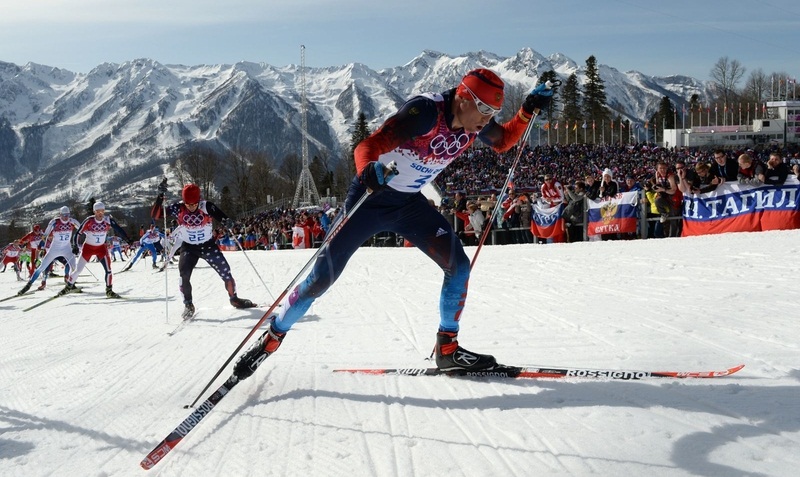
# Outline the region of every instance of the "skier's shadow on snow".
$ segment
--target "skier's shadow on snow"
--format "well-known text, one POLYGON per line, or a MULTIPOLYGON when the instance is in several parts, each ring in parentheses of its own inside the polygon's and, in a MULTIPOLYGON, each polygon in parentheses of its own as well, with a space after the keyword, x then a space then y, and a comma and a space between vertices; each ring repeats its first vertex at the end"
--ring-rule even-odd
MULTIPOLYGON (((728 417, 739 422, 721 425, 708 431, 698 431, 680 438, 673 444, 672 461, 678 467, 694 475, 737 477, 768 477, 769 474, 753 473, 710 461, 709 456, 719 448, 742 439, 776 436, 782 433, 794 433, 800 431, 800 408, 795 404, 800 393, 800 386, 749 386, 745 384, 703 385, 688 386, 676 381, 671 381, 658 385, 650 383, 610 381, 586 381, 574 382, 537 380, 533 381, 514 381, 518 386, 539 392, 471 398, 443 399, 439 397, 417 397, 350 393, 325 390, 301 389, 254 402, 248 401, 235 415, 252 405, 292 399, 321 398, 342 399, 366 403, 389 404, 436 409, 559 409, 604 406, 608 407, 671 408, 687 413, 714 414, 728 417)), ((800 369, 789 374, 800 381, 800 369)))
MULTIPOLYGON (((54 432, 71 433, 78 435, 86 436, 99 443, 104 442, 109 448, 146 449, 148 444, 87 427, 83 427, 61 420, 43 418, 36 415, 0 406, 0 426, 4 432, 41 430, 54 432)), ((14 440, 0 439, 0 461, 23 456, 31 452, 39 444, 22 440, 14 440)))

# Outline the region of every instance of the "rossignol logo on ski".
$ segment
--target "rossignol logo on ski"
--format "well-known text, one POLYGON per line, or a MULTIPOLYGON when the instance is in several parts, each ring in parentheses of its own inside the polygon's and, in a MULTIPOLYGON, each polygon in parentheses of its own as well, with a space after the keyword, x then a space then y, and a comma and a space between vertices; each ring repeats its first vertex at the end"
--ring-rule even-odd
MULTIPOLYGON (((636 380, 651 377, 651 373, 642 371, 626 371, 604 370, 576 369, 569 369, 566 374, 567 377, 603 378, 609 378, 621 380, 636 380)), ((547 370, 543 370, 542 372, 547 372, 547 370)))
POLYGON ((508 372, 497 371, 493 371, 489 370, 487 371, 476 371, 466 372, 463 376, 472 377, 492 377, 507 378, 511 377, 508 372))
POLYGON ((206 401, 184 420, 172 433, 177 435, 182 438, 190 432, 215 405, 213 403, 206 401))

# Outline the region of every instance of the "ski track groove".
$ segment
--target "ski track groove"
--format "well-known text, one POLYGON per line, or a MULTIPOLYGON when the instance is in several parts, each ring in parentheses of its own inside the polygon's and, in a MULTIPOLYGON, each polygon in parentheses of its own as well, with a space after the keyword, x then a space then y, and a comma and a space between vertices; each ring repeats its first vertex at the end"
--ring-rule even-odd
MULTIPOLYGON (((362 278, 362 285, 365 289, 369 289, 370 300, 373 305, 372 309, 386 309, 387 296, 392 300, 393 304, 389 312, 385 314, 386 318, 394 325, 394 327, 419 354, 425 354, 420 349, 420 338, 415 331, 418 328, 419 316, 416 321, 412 317, 414 314, 411 309, 412 305, 417 307, 417 303, 411 303, 407 300, 397 298, 397 287, 394 283, 401 283, 409 281, 408 272, 402 270, 406 267, 402 265, 401 270, 394 278, 393 283, 388 284, 382 281, 370 280, 368 274, 362 278), (386 290, 386 298, 383 294, 373 292, 375 288, 386 290), (394 316, 402 316, 402 321, 394 316), (400 309, 403 313, 397 313, 400 309)), ((438 316, 435 323, 438 329, 438 316)), ((366 316, 365 318, 368 320, 372 317, 366 316)))
MULTIPOLYGON (((534 384, 428 379, 329 376, 331 367, 362 360, 405 363, 406 340, 426 345, 430 296, 438 296, 439 273, 424 275, 402 250, 360 249, 342 280, 314 305, 319 312, 292 332, 298 334, 250 380, 241 384, 150 474, 162 476, 187 475, 437 475, 436 471, 468 475, 719 475, 717 465, 730 465, 736 475, 785 475, 796 458, 784 455, 800 445, 793 395, 798 379, 794 320, 785 313, 795 302, 796 265, 759 266, 775 254, 729 253, 725 273, 708 272, 707 248, 738 250, 749 234, 727 234, 702 247, 691 246, 696 238, 626 243, 640 261, 642 250, 661 243, 688 244, 683 250, 634 263, 609 242, 591 244, 597 258, 576 263, 571 256, 586 246, 518 248, 521 256, 538 257, 527 261, 507 258, 506 247, 490 247, 473 274, 464 322, 495 334, 477 337, 523 362, 541 354, 550 362, 573 365, 576 358, 602 367, 617 364, 613 355, 638 358, 634 369, 649 368, 643 361, 666 359, 680 369, 747 352, 748 374, 724 381, 696 380, 603 384, 540 381, 534 384), (761 318, 746 297, 764 292, 777 311, 761 318), (680 339, 690 354, 669 353, 680 339), (750 292, 731 287, 730 280, 750 284, 750 292), (346 320, 362 321, 349 333, 346 320), (616 272, 607 264, 618 264, 628 276, 616 272), (709 442, 708 448, 691 449, 697 442, 709 442), (503 260, 503 268, 493 267, 493 257, 503 260), (632 434, 622 426, 641 424, 632 434), (762 393, 776 401, 761 403, 762 393), (388 348, 403 343, 400 352, 388 348)), ((190 412, 182 408, 221 362, 258 316, 228 309, 220 279, 209 269, 198 270, 194 294, 210 316, 168 339, 162 311, 121 300, 112 307, 79 306, 84 300, 77 294, 24 314, 18 310, 46 297, 33 295, 0 304, 7 327, 0 340, 0 412, 6 439, 20 442, 22 453, 3 462, 9 475, 62 475, 61 462, 72 461, 87 475, 144 475, 138 467, 140 457, 190 412), (19 462, 28 461, 27 474, 19 462)), ((154 284, 149 270, 137 268, 114 282, 122 288, 133 283, 139 293, 164 293, 164 281, 154 284)), ((300 268, 291 258, 302 251, 265 254, 273 284, 300 268)), ((242 296, 251 295, 245 261, 230 253, 242 296)), ((170 269, 170 296, 178 296, 175 276, 170 269)), ((96 287, 86 297, 99 297, 96 287)))
MULTIPOLYGON (((448 407, 446 414, 451 422, 457 427, 467 442, 460 445, 468 445, 478 451, 490 468, 497 464, 503 464, 503 469, 493 468, 493 472, 497 472, 497 475, 516 475, 513 465, 510 464, 507 457, 502 453, 498 452, 498 447, 496 442, 488 436, 486 432, 483 432, 483 436, 487 438, 488 443, 479 442, 476 438, 476 434, 469 425, 465 424, 464 419, 458 415, 461 412, 469 412, 465 410, 454 410, 448 407), (493 452, 487 451, 492 448, 493 452)), ((469 475, 471 469, 465 469, 460 466, 465 471, 464 475, 469 475)), ((472 411, 471 415, 478 413, 478 411, 472 411)), ((478 423, 481 419, 475 419, 478 423)))
MULTIPOLYGON (((541 445, 543 450, 536 453, 537 460, 548 466, 554 472, 570 474, 570 468, 568 464, 564 462, 564 454, 558 450, 556 446, 552 444, 546 436, 536 434, 537 440, 541 445)), ((550 428, 555 429, 560 427, 560 424, 556 422, 548 416, 549 413, 545 410, 540 410, 535 413, 537 418, 545 422, 550 428)), ((538 425, 533 429, 538 429, 542 427, 538 425)))
MULTIPOLYGON (((384 408, 384 421, 388 428, 388 433, 392 438, 403 435, 408 435, 408 421, 401 406, 395 406, 391 404, 383 404, 384 408), (395 407, 400 407, 400 410, 395 410, 395 407), (397 431, 402 428, 405 432, 397 431)), ((394 464, 393 469, 400 469, 413 468, 408 461, 403 462, 399 454, 398 446, 387 446, 390 450, 389 458, 394 464)), ((395 394, 399 395, 398 391, 397 380, 386 384, 393 389, 385 391, 387 395, 395 394)), ((378 471, 376 474, 380 474, 378 471)))
MULTIPOLYGON (((351 430, 357 437, 364 452, 362 454, 365 460, 364 464, 368 465, 368 475, 379 475, 377 464, 377 462, 381 459, 377 458, 369 442, 369 433, 365 432, 363 428, 359 429, 353 428, 351 430)), ((363 423, 363 416, 358 415, 355 405, 344 404, 345 411, 349 417, 349 421, 353 423, 363 423)))
POLYGON ((746 360, 754 360, 762 362, 762 360, 753 356, 749 353, 744 352, 721 345, 710 339, 701 337, 694 333, 688 333, 664 322, 647 317, 643 319, 651 324, 650 326, 642 322, 642 326, 647 327, 661 333, 668 332, 672 335, 684 339, 689 339, 703 345, 709 349, 716 349, 725 352, 725 354, 738 357, 746 360))

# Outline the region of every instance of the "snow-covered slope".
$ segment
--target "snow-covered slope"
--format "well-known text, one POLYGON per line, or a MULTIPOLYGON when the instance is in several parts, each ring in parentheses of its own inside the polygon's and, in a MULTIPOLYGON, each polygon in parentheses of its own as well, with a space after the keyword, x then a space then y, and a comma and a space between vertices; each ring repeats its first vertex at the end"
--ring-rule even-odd
MULTIPOLYGON (((691 476, 794 476, 800 464, 800 343, 800 322, 797 318, 800 230, 656 240, 484 247, 473 271, 460 337, 461 345, 509 363, 659 370, 706 370, 746 364, 736 376, 718 380, 614 382, 602 380, 516 381, 333 374, 332 369, 378 366, 407 367, 426 366, 436 332, 441 271, 417 249, 359 249, 342 276, 287 336, 280 350, 235 389, 152 471, 140 470, 139 461, 189 414, 189 405, 266 310, 233 310, 218 276, 203 263, 192 276, 198 312, 196 320, 171 337, 181 311, 175 271, 155 275, 147 262, 115 277, 115 288, 130 300, 105 300, 102 286, 84 271, 85 293, 70 295, 23 314, 22 309, 56 292, 59 280, 51 279, 48 291, 0 303, 0 458, 3 476, 373 476, 691 476)), ((302 267, 312 250, 248 253, 271 291, 267 292, 241 253, 228 253, 241 296, 269 304, 302 267)), ((13 294, 20 286, 9 271, 0 275, 2 296, 13 294)), ((88 264, 94 275, 102 276, 98 264, 88 264)))

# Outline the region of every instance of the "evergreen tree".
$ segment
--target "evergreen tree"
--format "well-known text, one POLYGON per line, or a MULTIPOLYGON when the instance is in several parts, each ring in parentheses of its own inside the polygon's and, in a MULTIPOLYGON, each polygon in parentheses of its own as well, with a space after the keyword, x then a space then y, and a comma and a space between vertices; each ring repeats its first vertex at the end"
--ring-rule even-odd
POLYGON ((348 166, 352 175, 356 174, 354 156, 354 151, 358 144, 368 137, 371 133, 364 113, 360 111, 351 138, 351 145, 349 153, 349 157, 348 166))
POLYGON ((690 119, 689 123, 690 127, 695 126, 702 126, 702 109, 698 94, 692 94, 689 103, 689 107, 690 119))
POLYGON ((583 88, 583 109, 584 117, 589 121, 594 121, 598 124, 609 124, 610 114, 607 108, 607 99, 603 80, 600 77, 597 67, 596 58, 592 55, 586 61, 586 82, 583 88))
POLYGON ((563 100, 564 106, 561 116, 563 120, 567 120, 570 124, 583 119, 583 116, 581 108, 581 94, 580 87, 577 76, 574 72, 567 79, 561 94, 563 100))
POLYGON ((224 211, 231 217, 236 217, 238 211, 234 204, 233 195, 229 186, 224 185, 221 190, 220 202, 219 207, 224 211))
POLYGON ((664 96, 660 102, 658 112, 651 117, 650 121, 656 130, 662 132, 658 136, 662 136, 664 129, 675 129, 675 119, 676 109, 668 97, 664 96))

